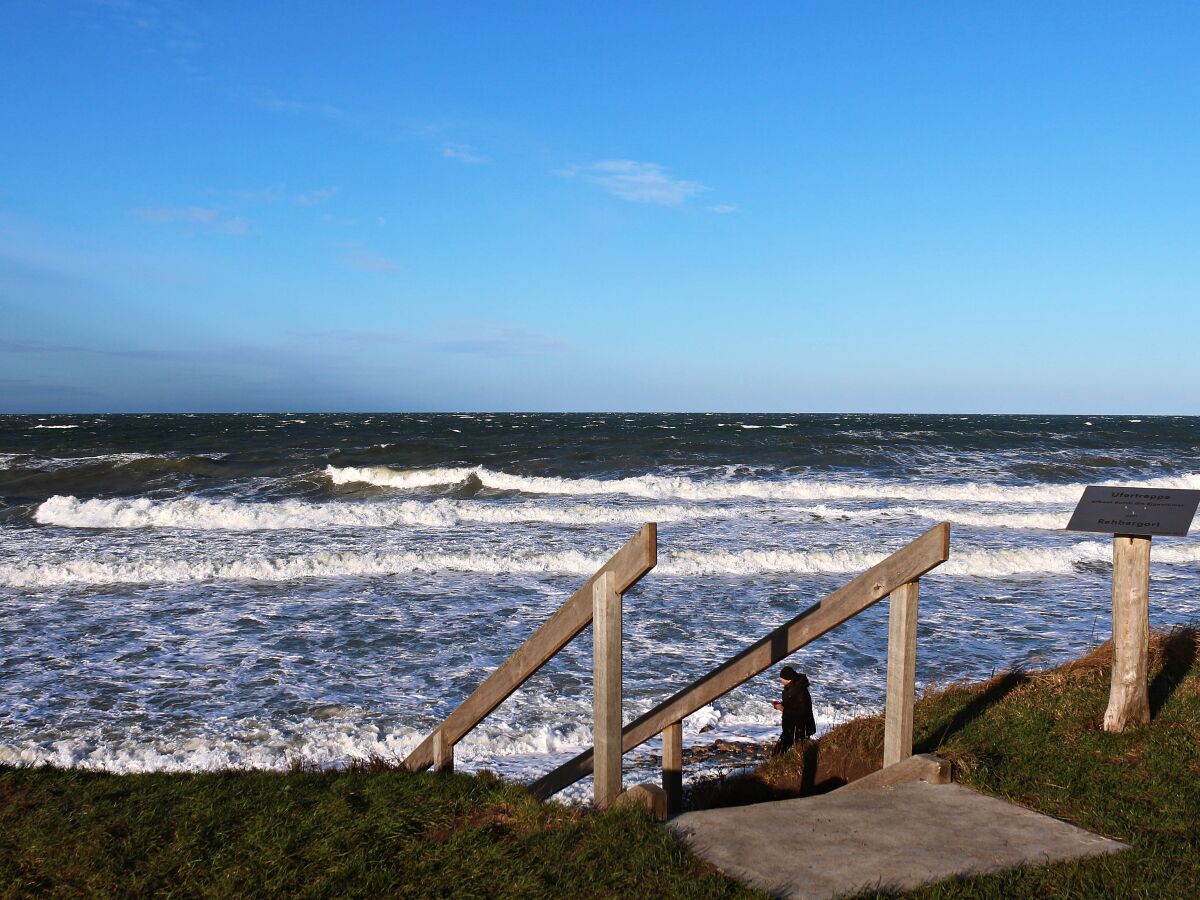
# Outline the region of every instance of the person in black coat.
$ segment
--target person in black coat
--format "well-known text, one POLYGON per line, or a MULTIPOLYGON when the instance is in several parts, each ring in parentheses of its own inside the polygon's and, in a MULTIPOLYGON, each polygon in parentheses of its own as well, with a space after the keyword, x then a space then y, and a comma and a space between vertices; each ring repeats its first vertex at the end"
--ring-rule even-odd
POLYGON ((780 673, 780 679, 783 684, 781 699, 772 703, 774 708, 782 713, 782 734, 773 752, 777 755, 783 754, 795 744, 811 737, 816 730, 807 675, 798 672, 790 666, 785 666, 780 673))

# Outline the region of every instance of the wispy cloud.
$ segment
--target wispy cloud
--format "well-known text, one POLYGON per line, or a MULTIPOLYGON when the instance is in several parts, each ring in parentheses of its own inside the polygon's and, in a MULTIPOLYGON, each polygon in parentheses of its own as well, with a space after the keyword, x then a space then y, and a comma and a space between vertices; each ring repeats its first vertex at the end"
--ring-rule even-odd
POLYGON ((219 191, 214 193, 239 201, 253 203, 275 203, 285 198, 286 188, 283 183, 276 183, 259 189, 248 190, 219 191))
POLYGON ((425 344, 433 349, 451 353, 501 357, 539 355, 562 352, 570 348, 566 341, 516 323, 485 320, 467 320, 450 324, 455 333, 451 336, 426 340, 425 344))
POLYGON ((317 189, 298 194, 293 199, 296 204, 304 206, 312 206, 333 198, 339 193, 339 188, 335 186, 333 187, 317 189))
POLYGON ((601 188, 614 196, 627 201, 677 207, 692 197, 710 189, 701 183, 674 177, 660 164, 631 160, 614 159, 600 161, 584 166, 572 166, 558 170, 556 174, 565 177, 579 177, 601 188))
POLYGON ((167 31, 173 41, 194 41, 194 31, 184 24, 180 18, 175 14, 178 10, 178 4, 153 0, 91 0, 90 6, 106 15, 117 24, 131 31, 167 31))
POLYGON ((52 381, 41 377, 25 378, 12 378, 0 377, 0 410, 4 412, 40 412, 52 405, 89 401, 99 396, 94 390, 76 385, 52 381))
POLYGON ((32 340, 0 340, 0 354, 41 354, 80 353, 94 356, 152 360, 181 361, 226 361, 232 358, 248 358, 263 351, 260 347, 249 348, 223 347, 192 349, 148 348, 123 348, 89 347, 32 340))
POLYGON ((139 42, 146 53, 169 60, 192 79, 202 81, 208 80, 195 61, 204 44, 201 35, 188 19, 193 18, 186 6, 170 0, 92 0, 83 8, 85 19, 97 24, 109 23, 139 42))
POLYGON ((708 207, 709 211, 718 214, 725 215, 734 213, 740 211, 737 206, 729 204, 716 204, 708 207))
POLYGON ((445 158, 468 164, 480 164, 488 161, 486 157, 482 155, 473 147, 467 144, 448 142, 441 146, 441 155, 445 158))
POLYGON ((515 357, 556 354, 570 350, 573 346, 563 339, 513 322, 471 319, 444 323, 439 330, 442 334, 422 335, 401 331, 360 331, 342 330, 296 335, 310 339, 358 345, 362 347, 400 345, 417 350, 429 350, 434 352, 492 357, 515 357))
POLYGON ((359 270, 380 273, 393 273, 401 271, 403 267, 400 263, 386 257, 361 249, 354 248, 342 255, 342 260, 346 265, 359 270))
POLYGON ((47 232, 35 222, 0 211, 0 314, 7 300, 21 295, 27 303, 35 296, 48 303, 51 295, 65 304, 70 296, 90 305, 92 293, 100 284, 127 286, 132 283, 167 284, 172 285, 193 284, 202 276, 194 261, 181 259, 160 249, 155 251, 131 252, 105 242, 96 242, 97 235, 86 231, 57 233, 47 232))
POLYGON ((249 222, 241 216, 225 217, 219 209, 204 207, 168 207, 135 208, 132 213, 145 222, 158 225, 173 225, 182 226, 191 231, 206 231, 230 235, 246 235, 249 231, 249 222))
POLYGON ((349 118, 348 113, 342 108, 330 103, 305 101, 282 97, 270 91, 261 91, 251 94, 250 99, 260 108, 269 112, 292 115, 313 115, 336 120, 345 120, 349 118))
POLYGON ((0 354, 37 354, 82 352, 86 349, 78 346, 49 343, 40 341, 17 341, 5 339, 0 339, 0 354))

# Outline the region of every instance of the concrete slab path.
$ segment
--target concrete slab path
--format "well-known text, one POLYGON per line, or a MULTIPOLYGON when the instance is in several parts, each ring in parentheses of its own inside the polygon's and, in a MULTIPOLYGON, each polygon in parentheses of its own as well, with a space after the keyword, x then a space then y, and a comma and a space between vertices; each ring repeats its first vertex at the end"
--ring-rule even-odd
POLYGON ((700 856, 738 880, 783 898, 831 898, 871 888, 909 889, 948 878, 1116 852, 1128 846, 1058 820, 954 784, 917 782, 881 788, 832 792, 825 795, 732 808, 684 813, 667 824, 700 856))

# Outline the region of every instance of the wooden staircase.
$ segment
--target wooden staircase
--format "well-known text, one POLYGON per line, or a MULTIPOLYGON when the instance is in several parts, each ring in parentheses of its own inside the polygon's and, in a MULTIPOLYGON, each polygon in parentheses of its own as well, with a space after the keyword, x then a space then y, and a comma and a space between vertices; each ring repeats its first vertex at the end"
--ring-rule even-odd
POLYGON ((627 725, 621 727, 621 596, 653 569, 657 560, 657 525, 648 523, 586 582, 411 753, 404 763, 412 770, 453 768, 453 746, 594 620, 602 626, 594 630, 593 746, 531 784, 530 790, 541 799, 551 796, 596 770, 594 800, 600 808, 614 803, 621 791, 620 756, 660 734, 663 739, 663 788, 668 812, 675 815, 682 805, 682 722, 685 717, 706 706, 884 598, 890 597, 883 767, 911 757, 919 579, 950 557, 950 524, 942 522, 627 725))

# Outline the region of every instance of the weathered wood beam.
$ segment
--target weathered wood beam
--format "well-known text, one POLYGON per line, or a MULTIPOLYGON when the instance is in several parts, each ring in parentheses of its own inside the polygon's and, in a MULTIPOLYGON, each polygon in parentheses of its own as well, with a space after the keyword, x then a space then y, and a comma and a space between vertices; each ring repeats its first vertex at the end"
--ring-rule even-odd
POLYGON ((883 767, 890 766, 912 756, 913 717, 915 694, 915 667, 917 643, 917 614, 919 594, 919 581, 914 581, 899 586, 890 595, 888 650, 887 660, 883 767))
POLYGON ((622 792, 622 756, 621 741, 622 719, 622 596, 615 590, 613 573, 605 572, 593 584, 593 737, 596 755, 594 786, 594 805, 600 809, 607 809, 622 792))
POLYGON ((454 745, 445 741, 443 731, 439 729, 433 733, 433 758, 432 765, 434 770, 438 772, 452 772, 454 767, 454 745))
POLYGON ((662 786, 666 795, 668 816, 673 816, 682 812, 683 798, 682 738, 682 722, 680 721, 666 726, 662 733, 662 786))
POLYGON ((1149 596, 1149 574, 1151 538, 1146 536, 1114 535, 1112 603, 1113 611, 1113 654, 1109 703, 1103 721, 1104 731, 1122 732, 1129 723, 1144 724, 1150 721, 1148 688, 1149 596))

